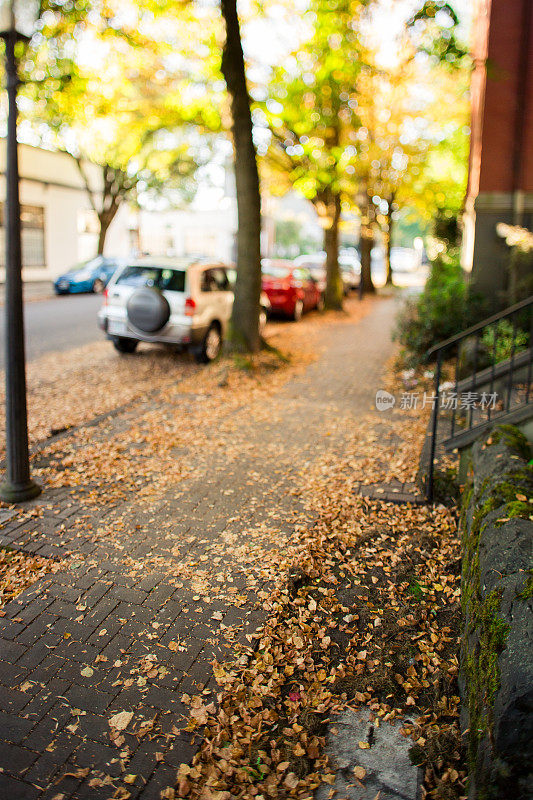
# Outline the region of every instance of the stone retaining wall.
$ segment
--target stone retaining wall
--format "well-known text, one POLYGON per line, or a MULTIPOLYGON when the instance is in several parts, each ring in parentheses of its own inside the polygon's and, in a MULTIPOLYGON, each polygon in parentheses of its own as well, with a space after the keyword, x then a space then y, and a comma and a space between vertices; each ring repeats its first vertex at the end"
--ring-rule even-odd
POLYGON ((469 798, 477 800, 524 800, 533 798, 533 472, 529 443, 518 430, 510 426, 499 426, 484 440, 476 443, 472 450, 473 479, 465 491, 462 518, 463 557, 462 598, 464 625, 461 653, 461 686, 463 701, 463 723, 468 751, 469 781, 469 798))

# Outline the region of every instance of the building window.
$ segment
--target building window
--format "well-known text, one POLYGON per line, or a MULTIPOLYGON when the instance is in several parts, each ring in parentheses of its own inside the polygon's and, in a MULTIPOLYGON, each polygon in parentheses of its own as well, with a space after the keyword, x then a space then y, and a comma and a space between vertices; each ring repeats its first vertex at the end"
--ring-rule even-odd
MULTIPOLYGON (((23 267, 42 267, 46 266, 44 234, 44 208, 39 206, 21 205, 21 229, 22 261, 23 267)), ((0 203, 0 266, 5 267, 5 203, 0 203)))

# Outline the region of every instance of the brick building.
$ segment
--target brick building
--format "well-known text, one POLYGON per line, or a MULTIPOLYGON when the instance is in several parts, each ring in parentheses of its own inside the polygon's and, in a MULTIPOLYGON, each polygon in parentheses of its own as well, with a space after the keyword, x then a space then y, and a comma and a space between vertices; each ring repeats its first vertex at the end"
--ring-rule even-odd
POLYGON ((533 0, 476 0, 473 49, 474 69, 472 80, 472 130, 469 180, 466 204, 464 245, 464 267, 472 270, 472 283, 475 289, 497 302, 503 299, 508 280, 509 249, 496 233, 496 226, 500 221, 533 229, 533 0))

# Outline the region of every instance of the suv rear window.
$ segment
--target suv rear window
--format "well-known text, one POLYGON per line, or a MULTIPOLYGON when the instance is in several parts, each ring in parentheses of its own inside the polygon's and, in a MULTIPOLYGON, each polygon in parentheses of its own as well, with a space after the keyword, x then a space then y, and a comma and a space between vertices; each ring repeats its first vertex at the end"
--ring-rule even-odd
POLYGON ((290 276, 291 272, 289 268, 279 266, 271 265, 265 265, 262 270, 263 274, 269 277, 281 278, 285 278, 290 276))
POLYGON ((162 268, 146 266, 127 266, 116 280, 116 285, 136 287, 149 286, 155 287, 161 290, 184 292, 185 288, 185 271, 168 268, 162 268))

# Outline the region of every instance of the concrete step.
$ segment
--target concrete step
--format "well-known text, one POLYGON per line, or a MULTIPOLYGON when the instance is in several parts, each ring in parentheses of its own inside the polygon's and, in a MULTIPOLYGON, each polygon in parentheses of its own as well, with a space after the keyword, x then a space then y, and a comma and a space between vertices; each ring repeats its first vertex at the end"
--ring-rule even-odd
POLYGON ((336 770, 336 780, 333 786, 324 784, 316 791, 315 800, 329 800, 332 788, 337 791, 334 796, 348 800, 393 800, 418 800, 421 796, 422 770, 411 763, 408 752, 414 742, 401 734, 402 720, 390 722, 380 721, 377 727, 369 708, 357 710, 348 709, 330 721, 327 737, 327 752, 336 770), (353 771, 358 767, 365 769, 365 775, 359 780, 353 771), (371 745, 364 749, 359 746, 359 742, 371 745))

